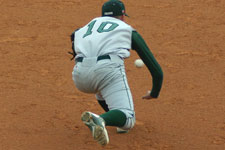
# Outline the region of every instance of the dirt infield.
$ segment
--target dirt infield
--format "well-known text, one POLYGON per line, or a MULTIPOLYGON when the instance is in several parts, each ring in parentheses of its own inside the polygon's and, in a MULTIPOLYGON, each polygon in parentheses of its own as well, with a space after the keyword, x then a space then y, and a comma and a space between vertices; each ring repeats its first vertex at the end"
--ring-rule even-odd
POLYGON ((99 150, 103 149, 118 150, 225 150, 225 144, 225 15, 224 11, 225 5, 225 0, 189 0, 185 1, 171 0, 137 0, 124 0, 128 13, 131 17, 126 21, 133 26, 144 38, 164 71, 164 82, 160 97, 156 100, 145 101, 140 98, 151 88, 151 77, 146 67, 138 69, 134 67, 134 60, 139 57, 133 50, 130 58, 126 60, 126 69, 130 86, 133 94, 137 119, 136 127, 127 134, 116 134, 115 128, 107 127, 110 138, 110 144, 103 148, 93 140, 87 127, 82 124, 80 116, 83 111, 89 110, 100 114, 104 112, 98 105, 93 95, 87 95, 80 92, 75 88, 71 74, 74 63, 66 52, 71 49, 70 36, 71 32, 101 14, 101 7, 104 0, 0 0, 0 135, 0 150, 99 150))

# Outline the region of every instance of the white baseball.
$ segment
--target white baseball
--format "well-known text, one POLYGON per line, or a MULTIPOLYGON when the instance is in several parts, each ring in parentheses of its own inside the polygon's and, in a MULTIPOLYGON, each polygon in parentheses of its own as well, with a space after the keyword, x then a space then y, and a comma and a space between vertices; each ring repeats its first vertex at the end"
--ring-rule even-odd
POLYGON ((144 66, 144 62, 140 59, 136 59, 134 63, 135 63, 135 66, 139 68, 144 66))

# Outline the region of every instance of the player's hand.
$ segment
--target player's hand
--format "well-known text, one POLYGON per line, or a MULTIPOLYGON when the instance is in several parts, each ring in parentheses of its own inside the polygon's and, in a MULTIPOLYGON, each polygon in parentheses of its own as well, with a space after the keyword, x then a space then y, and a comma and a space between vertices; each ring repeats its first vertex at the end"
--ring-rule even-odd
POLYGON ((141 98, 144 99, 155 99, 150 95, 151 93, 151 91, 147 91, 146 95, 141 98))

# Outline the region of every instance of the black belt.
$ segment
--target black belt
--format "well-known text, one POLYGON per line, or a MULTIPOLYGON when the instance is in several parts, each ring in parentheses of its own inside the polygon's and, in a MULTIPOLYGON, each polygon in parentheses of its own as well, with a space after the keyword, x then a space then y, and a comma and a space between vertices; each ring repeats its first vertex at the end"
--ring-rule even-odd
MULTIPOLYGON (((97 58, 97 62, 98 61, 105 59, 111 59, 109 55, 101 55, 103 56, 98 56, 97 58)), ((76 62, 82 62, 84 58, 85 57, 80 57, 76 59, 76 62)))

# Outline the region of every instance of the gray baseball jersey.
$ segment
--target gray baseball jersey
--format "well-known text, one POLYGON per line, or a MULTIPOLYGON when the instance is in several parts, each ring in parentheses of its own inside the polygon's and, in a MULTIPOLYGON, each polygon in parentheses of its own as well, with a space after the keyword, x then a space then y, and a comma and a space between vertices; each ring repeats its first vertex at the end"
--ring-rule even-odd
POLYGON ((81 57, 94 57, 109 54, 114 54, 119 56, 123 58, 129 57, 130 53, 128 50, 131 49, 131 37, 133 29, 131 26, 120 20, 112 17, 98 17, 89 22, 88 24, 81 28, 76 32, 75 33, 75 39, 74 46, 77 54, 76 58, 81 57))

